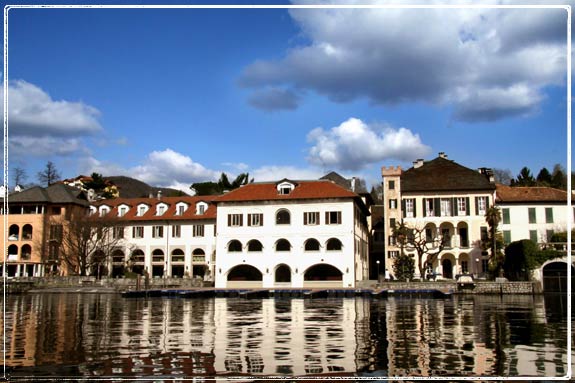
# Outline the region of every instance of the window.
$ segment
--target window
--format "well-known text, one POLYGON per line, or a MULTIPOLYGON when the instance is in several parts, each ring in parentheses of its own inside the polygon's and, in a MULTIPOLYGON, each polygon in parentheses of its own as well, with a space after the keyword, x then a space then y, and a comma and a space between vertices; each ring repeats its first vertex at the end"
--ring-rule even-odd
POLYGON ((553 208, 549 207, 550 208, 545 208, 546 219, 546 223, 553 223, 553 208))
POLYGON ((434 200, 430 198, 426 198, 424 203, 425 207, 425 216, 427 217, 431 217, 435 216, 434 205, 434 200))
POLYGON ((166 210, 166 206, 164 205, 159 205, 157 208, 157 215, 160 216, 164 214, 166 210))
POLYGON ((247 248, 248 246, 248 252, 261 252, 263 249, 262 243, 257 240, 250 240, 248 243, 247 248))
POLYGON ((462 227, 458 229, 460 240, 460 246, 461 248, 465 248, 469 247, 468 229, 466 227, 462 227))
POLYGON ((392 209, 397 209, 397 199, 390 199, 389 202, 389 208, 392 209))
POLYGON ((511 231, 507 230, 504 230, 503 233, 503 238, 504 242, 506 245, 510 243, 511 243, 511 231))
POLYGON ((449 228, 443 228, 441 229, 442 241, 443 245, 447 248, 451 248, 452 245, 451 240, 451 236, 449 228))
POLYGON ((263 224, 263 214, 261 213, 254 213, 252 214, 248 214, 248 226, 262 226, 263 224))
POLYGON ((240 241, 236 240, 233 240, 229 242, 228 247, 228 251, 231 252, 241 252, 242 250, 242 245, 240 241))
POLYGON ((290 214, 288 210, 282 209, 283 210, 279 210, 276 214, 276 224, 280 225, 285 224, 290 224, 290 214))
POLYGON ((388 258, 390 259, 394 259, 398 257, 399 257, 399 251, 388 251, 388 258))
POLYGON ((392 246, 396 245, 396 237, 392 235, 388 237, 388 245, 392 245, 392 246))
POLYGON ((447 198, 441 198, 440 203, 440 208, 441 216, 450 216, 452 215, 451 210, 451 206, 452 200, 447 198))
POLYGON ((128 208, 124 206, 119 208, 119 217, 122 217, 127 213, 128 209, 128 208))
POLYGON ((163 226, 153 226, 152 231, 152 237, 155 238, 163 238, 163 226))
POLYGON ((554 234, 554 230, 547 230, 546 232, 546 236, 547 242, 551 242, 551 240, 554 234))
POLYGON ((132 228, 132 237, 135 238, 143 238, 144 236, 144 227, 142 226, 136 226, 132 228))
POLYGON ((465 216, 467 211, 467 209, 466 198, 460 197, 458 197, 457 200, 457 206, 458 212, 457 210, 458 216, 465 216))
POLYGON ((528 208, 529 223, 536 223, 536 209, 534 208, 528 208))
POLYGON ((509 208, 503 208, 502 211, 502 218, 503 224, 510 224, 510 213, 509 208))
POLYGON ((243 226, 243 215, 241 214, 228 214, 228 226, 243 226))
POLYGON ((476 197, 476 209, 477 215, 483 216, 486 214, 487 206, 487 197, 483 196, 481 197, 476 197))
POLYGON ((109 213, 110 209, 106 207, 102 207, 100 211, 100 217, 104 217, 105 215, 109 213))
POLYGON ((319 220, 319 212, 304 212, 304 225, 317 225, 320 223, 319 220))
POLYGON ((482 268, 483 272, 487 272, 489 267, 489 263, 488 259, 482 259, 482 268))
POLYGON ((199 215, 203 215, 205 212, 207 208, 207 204, 204 202, 198 202, 196 205, 196 214, 199 215))
POLYGON ((340 240, 336 238, 332 238, 327 241, 326 248, 329 251, 337 251, 342 250, 342 244, 340 240))
POLYGON ((394 190, 395 188, 395 182, 394 180, 390 180, 389 182, 388 180, 388 187, 390 190, 394 190))
POLYGON ((276 246, 276 251, 289 251, 291 250, 291 246, 290 242, 285 239, 281 239, 277 241, 276 246))
POLYGON ((175 238, 180 238, 181 236, 181 226, 179 225, 172 225, 172 237, 175 238))
POLYGON ((137 215, 139 216, 143 216, 146 212, 147 211, 147 207, 145 206, 139 206, 138 209, 137 215))
POLYGON ((390 228, 393 229, 396 227, 396 219, 394 218, 390 218, 390 228))
POLYGON ((291 190, 291 188, 289 187, 281 187, 279 190, 279 194, 283 195, 287 195, 290 194, 291 190))
POLYGON ((58 242, 62 240, 63 232, 63 226, 61 225, 51 225, 50 228, 50 240, 58 241, 58 242))
POLYGON ((425 228, 425 234, 426 242, 430 243, 433 242, 433 231, 432 229, 428 227, 429 228, 425 228))
POLYGON ((326 225, 341 224, 341 212, 339 211, 332 211, 330 212, 326 212, 325 215, 325 221, 326 225))
POLYGON ((113 230, 112 235, 114 239, 120 239, 124 238, 124 227, 114 227, 113 230))
POLYGON ((481 227, 480 230, 480 235, 481 241, 487 241, 488 237, 488 228, 486 227, 481 227))
POLYGON ((529 232, 530 240, 535 243, 538 243, 538 235, 537 230, 530 230, 529 232))
POLYGON ((204 237, 204 225, 193 225, 193 236, 196 237, 204 237))
POLYGON ((319 242, 315 239, 311 238, 313 239, 308 239, 305 243, 305 251, 319 251, 320 247, 320 246, 319 242))
POLYGON ((415 204, 413 199, 406 199, 405 202, 405 216, 408 218, 412 218, 415 216, 414 211, 414 206, 415 204))
POLYGON ((468 269, 468 261, 464 261, 466 260, 462 261, 461 262, 461 271, 463 274, 467 274, 469 272, 468 269))
POLYGON ((52 207, 51 210, 51 214, 54 215, 60 215, 61 213, 61 207, 52 207))
POLYGON ((181 215, 179 216, 183 215, 186 210, 186 206, 182 204, 183 205, 178 205, 177 208, 176 215, 181 215))

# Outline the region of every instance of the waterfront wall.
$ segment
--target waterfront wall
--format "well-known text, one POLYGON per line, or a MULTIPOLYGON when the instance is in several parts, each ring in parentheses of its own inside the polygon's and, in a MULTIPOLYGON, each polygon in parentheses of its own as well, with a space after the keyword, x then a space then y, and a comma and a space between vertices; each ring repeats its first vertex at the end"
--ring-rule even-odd
POLYGON ((427 281, 425 282, 384 282, 379 284, 379 288, 386 290, 438 290, 446 292, 450 291, 454 293, 471 294, 533 294, 542 293, 541 283, 536 281, 512 282, 478 281, 478 282, 461 284, 455 282, 437 281, 439 282, 427 281))

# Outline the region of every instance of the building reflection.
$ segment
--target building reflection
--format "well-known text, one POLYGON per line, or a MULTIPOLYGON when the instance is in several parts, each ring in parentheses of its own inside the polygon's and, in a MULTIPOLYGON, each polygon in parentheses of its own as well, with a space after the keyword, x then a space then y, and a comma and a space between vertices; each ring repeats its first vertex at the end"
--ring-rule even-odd
POLYGON ((549 311, 542 296, 455 297, 451 299, 407 299, 399 298, 377 299, 225 299, 127 299, 106 295, 38 294, 9 297, 6 303, 7 365, 13 367, 15 374, 25 374, 27 367, 78 366, 80 374, 87 376, 201 376, 228 375, 343 375, 376 373, 387 376, 560 376, 566 374, 566 332, 564 320, 548 321, 549 311))

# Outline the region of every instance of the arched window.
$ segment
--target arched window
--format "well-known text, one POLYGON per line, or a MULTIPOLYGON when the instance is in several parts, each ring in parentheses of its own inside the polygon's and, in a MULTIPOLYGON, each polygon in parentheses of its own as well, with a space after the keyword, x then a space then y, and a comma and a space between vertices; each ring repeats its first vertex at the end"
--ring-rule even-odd
POLYGON ((163 250, 159 249, 155 249, 152 253, 152 262, 164 262, 164 254, 163 250))
POLYGON ((142 263, 142 265, 145 261, 145 255, 142 249, 137 249, 132 252, 132 254, 131 259, 136 263, 142 263))
POLYGON ((18 225, 14 224, 9 227, 9 240, 18 240, 19 238, 19 232, 20 230, 18 225))
POLYGON ((319 242, 315 239, 311 238, 312 239, 308 239, 305 243, 305 251, 319 251, 320 247, 320 246, 319 242))
POLYGON ((184 262, 185 258, 185 255, 183 250, 179 249, 174 249, 171 254, 171 261, 174 262, 184 262))
POLYGON ((16 260, 16 259, 18 255, 18 246, 13 244, 8 247, 8 254, 9 260, 16 260))
POLYGON ((23 226, 23 228, 22 235, 24 240, 31 240, 32 238, 33 229, 32 225, 28 224, 27 224, 23 226))
POLYGON ((261 252, 263 249, 263 247, 260 241, 256 240, 250 240, 248 243, 248 252, 261 252))
POLYGON ((291 249, 291 245, 289 241, 285 239, 279 239, 276 243, 276 251, 290 251, 291 249))
POLYGON ((112 259, 113 263, 123 263, 124 261, 124 252, 121 250, 117 249, 113 251, 112 255, 112 259))
POLYGON ((336 238, 330 238, 327 242, 326 247, 328 251, 337 251, 342 249, 342 244, 340 240, 336 238))
POLYGON ((205 262, 205 253, 203 249, 197 248, 193 250, 192 254, 192 258, 193 262, 205 262))
POLYGON ((32 247, 28 244, 26 244, 22 246, 21 251, 21 259, 24 260, 30 260, 31 258, 32 247))
POLYGON ((276 224, 280 225, 285 224, 290 224, 291 219, 289 210, 283 209, 281 210, 279 210, 276 214, 276 224))
POLYGON ((242 245, 240 241, 236 240, 233 240, 229 242, 228 247, 228 251, 231 252, 241 252, 242 250, 242 245))

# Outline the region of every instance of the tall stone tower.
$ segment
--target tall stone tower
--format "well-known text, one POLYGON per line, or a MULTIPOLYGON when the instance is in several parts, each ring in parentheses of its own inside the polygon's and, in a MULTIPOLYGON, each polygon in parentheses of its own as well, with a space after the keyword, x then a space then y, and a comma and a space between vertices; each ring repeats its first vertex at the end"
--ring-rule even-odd
POLYGON ((401 222, 402 215, 401 206, 401 179, 402 171, 401 166, 393 167, 395 166, 385 167, 382 167, 382 176, 384 215, 384 230, 386 237, 385 268, 386 276, 393 273, 393 265, 394 259, 399 253, 399 249, 396 245, 393 236, 393 227, 397 224, 401 222))

